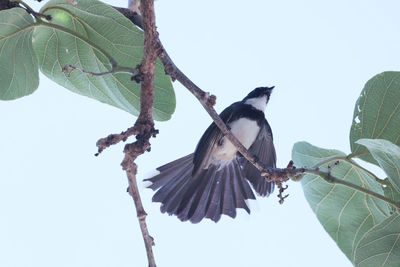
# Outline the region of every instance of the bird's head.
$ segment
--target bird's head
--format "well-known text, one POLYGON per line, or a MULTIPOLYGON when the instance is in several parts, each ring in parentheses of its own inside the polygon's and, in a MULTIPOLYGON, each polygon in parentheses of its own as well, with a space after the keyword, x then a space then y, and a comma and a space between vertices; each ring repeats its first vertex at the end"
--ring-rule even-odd
POLYGON ((246 96, 242 101, 246 104, 252 105, 255 108, 259 110, 264 111, 268 102, 273 89, 274 89, 274 86, 270 87, 259 87, 255 89, 246 96))

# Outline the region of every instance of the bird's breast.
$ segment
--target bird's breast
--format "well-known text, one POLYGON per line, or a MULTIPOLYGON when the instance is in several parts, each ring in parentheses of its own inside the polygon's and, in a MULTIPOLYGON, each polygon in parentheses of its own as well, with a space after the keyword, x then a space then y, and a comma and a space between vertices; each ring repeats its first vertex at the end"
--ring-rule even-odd
MULTIPOLYGON (((247 118, 241 118, 228 124, 233 135, 248 149, 254 142, 260 130, 260 128, 255 120, 251 120, 247 118)), ((213 157, 218 160, 225 161, 230 161, 236 157, 237 157, 237 150, 235 146, 224 136, 220 143, 214 148, 213 153, 213 157)))

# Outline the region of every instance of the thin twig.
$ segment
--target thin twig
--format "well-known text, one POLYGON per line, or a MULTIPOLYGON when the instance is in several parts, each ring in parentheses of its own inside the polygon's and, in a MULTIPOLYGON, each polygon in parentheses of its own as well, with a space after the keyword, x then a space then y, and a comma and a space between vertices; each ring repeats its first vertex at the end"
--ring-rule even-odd
MULTIPOLYGON (((99 139, 96 144, 97 148, 98 146, 98 152, 94 155, 97 156, 105 149, 112 145, 114 145, 122 141, 126 141, 129 137, 135 135, 139 135, 144 130, 140 129, 140 124, 135 124, 134 126, 129 128, 125 131, 120 133, 121 134, 111 134, 104 138, 99 139)), ((152 137, 154 137, 158 134, 158 130, 154 129, 153 128, 153 133, 152 137)))
POLYGON ((142 139, 140 139, 132 144, 127 144, 124 149, 125 156, 123 161, 121 165, 125 171, 126 171, 129 185, 128 191, 134 201, 141 230, 146 250, 148 261, 150 267, 156 267, 154 256, 152 249, 152 246, 154 246, 154 239, 150 235, 147 227, 146 220, 147 215, 143 207, 136 180, 137 166, 134 161, 137 157, 145 152, 145 151, 150 149, 149 137, 146 136, 142 139))
MULTIPOLYGON (((274 183, 275 182, 279 190, 278 199, 279 197, 279 203, 282 204, 284 203, 285 197, 286 199, 289 195, 290 194, 283 195, 283 192, 288 188, 287 184, 285 187, 281 184, 286 181, 287 181, 286 176, 285 177, 284 179, 275 179, 274 183)), ((294 164, 293 161, 290 161, 286 169, 286 173, 294 168, 294 164)))

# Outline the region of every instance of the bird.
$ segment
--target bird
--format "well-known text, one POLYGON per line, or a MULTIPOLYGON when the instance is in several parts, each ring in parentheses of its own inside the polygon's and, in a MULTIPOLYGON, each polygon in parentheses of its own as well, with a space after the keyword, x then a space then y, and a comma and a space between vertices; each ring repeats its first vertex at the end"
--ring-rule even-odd
MULTIPOLYGON (((151 183, 147 187, 156 191, 152 198, 152 202, 161 202, 161 212, 176 216, 182 221, 189 221, 193 223, 199 223, 204 217, 218 223, 222 214, 236 218, 236 209, 241 208, 250 214, 250 210, 245 200, 256 199, 253 190, 261 197, 270 195, 274 189, 274 182, 269 182, 262 176, 260 171, 241 155, 236 148, 213 122, 206 130, 200 139, 194 152, 162 166, 156 169, 159 174, 143 180, 151 183)), ((264 112, 269 101, 274 86, 270 87, 257 87, 242 100, 234 103, 223 110, 219 115, 232 133, 255 158, 266 167, 276 168, 276 155, 271 127, 265 117, 264 112)))

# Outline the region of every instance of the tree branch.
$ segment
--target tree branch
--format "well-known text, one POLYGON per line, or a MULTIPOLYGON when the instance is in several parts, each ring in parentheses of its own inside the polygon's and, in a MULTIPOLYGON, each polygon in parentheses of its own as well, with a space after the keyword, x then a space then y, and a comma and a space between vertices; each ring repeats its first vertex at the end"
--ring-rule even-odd
POLYGON ((137 166, 134 162, 135 159, 146 151, 150 151, 150 144, 149 139, 158 133, 154 128, 153 114, 152 116, 154 97, 154 87, 155 65, 159 52, 159 48, 157 44, 158 35, 156 31, 154 9, 154 5, 153 0, 143 0, 141 6, 143 17, 144 39, 144 53, 142 63, 140 67, 141 86, 140 103, 140 114, 133 128, 126 131, 135 133, 137 141, 132 144, 126 144, 124 150, 125 156, 121 165, 127 174, 129 185, 128 190, 134 201, 140 226, 144 241, 148 260, 150 267, 156 267, 152 246, 155 244, 149 233, 146 222, 146 213, 143 207, 139 193, 136 180, 137 166))
MULTIPOLYGON (((282 183, 290 179, 297 181, 301 180, 306 173, 314 174, 319 176, 329 183, 341 184, 374 197, 382 200, 400 209, 400 202, 396 202, 379 194, 367 189, 332 176, 330 170, 326 171, 321 171, 318 167, 314 168, 296 168, 291 160, 286 169, 278 168, 273 168, 267 167, 262 164, 252 155, 248 151, 230 131, 221 119, 213 107, 215 104, 216 97, 205 92, 196 85, 176 66, 169 56, 158 37, 157 38, 158 47, 160 50, 159 57, 164 66, 166 74, 170 75, 173 80, 177 80, 189 90, 199 101, 212 118, 214 122, 221 131, 247 160, 252 164, 265 176, 268 181, 272 181, 276 183, 279 189, 279 202, 282 204, 287 195, 283 196, 283 191, 288 187, 283 187, 282 183)), ((137 18, 138 14, 129 10, 125 10, 121 13, 123 14, 134 23, 137 18), (131 19, 136 16, 135 20, 131 19)), ((351 155, 344 159, 345 160, 353 164, 355 163, 350 161, 351 155)), ((141 25, 134 24, 139 27, 141 25)))

